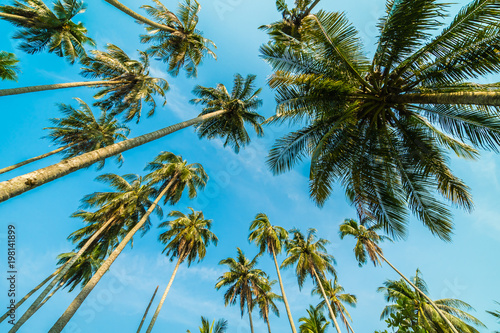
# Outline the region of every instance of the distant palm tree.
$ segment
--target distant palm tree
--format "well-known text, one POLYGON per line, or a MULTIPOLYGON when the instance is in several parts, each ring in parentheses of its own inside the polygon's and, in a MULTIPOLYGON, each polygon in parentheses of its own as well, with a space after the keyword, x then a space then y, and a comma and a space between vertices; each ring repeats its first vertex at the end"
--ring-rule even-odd
POLYGON ((258 96, 260 89, 254 92, 255 75, 250 75, 245 79, 237 73, 234 80, 235 87, 230 95, 227 90, 221 83, 217 89, 198 87, 194 90, 196 94, 201 94, 202 98, 194 100, 194 103, 200 103, 207 106, 201 115, 193 119, 176 124, 168 127, 91 152, 68 160, 0 183, 0 202, 4 201, 46 183, 93 164, 101 160, 163 137, 179 130, 193 125, 200 124, 197 129, 199 136, 211 139, 219 137, 226 137, 226 145, 231 144, 237 152, 240 146, 248 144, 250 140, 245 129, 245 123, 249 122, 256 130, 258 135, 263 135, 263 131, 259 121, 264 118, 254 112, 262 103, 258 96), (217 110, 211 107, 221 107, 217 110))
POLYGON ((152 303, 154 299, 156 294, 159 287, 160 286, 157 286, 153 294, 153 295, 150 300, 141 321, 139 326, 137 330, 137 333, 140 333, 142 327, 146 318, 152 303))
POLYGON ((335 273, 333 266, 334 260, 333 256, 328 254, 325 246, 330 242, 321 238, 315 241, 316 233, 316 229, 310 228, 306 238, 297 228, 290 231, 293 235, 293 239, 289 240, 286 244, 287 252, 288 257, 283 262, 281 266, 282 268, 291 266, 296 264, 296 273, 299 286, 301 289, 307 276, 310 275, 315 283, 319 287, 324 298, 332 320, 338 333, 341 332, 334 313, 322 284, 321 281, 325 279, 325 272, 335 273))
MULTIPOLYGON (((80 105, 79 108, 75 108, 70 105, 60 104, 59 108, 65 117, 61 118, 54 118, 50 120, 54 126, 45 128, 51 132, 46 136, 60 147, 48 153, 34 157, 8 167, 0 169, 0 174, 7 172, 58 153, 64 154, 64 159, 67 159, 111 145, 119 141, 126 140, 130 130, 124 125, 119 123, 112 114, 102 111, 100 116, 97 120, 88 105, 80 99, 76 98, 80 105)), ((115 157, 120 164, 124 161, 120 153, 115 157)), ((97 169, 101 169, 104 165, 105 160, 101 160, 98 164, 97 169)))
POLYGON ((8 80, 17 81, 17 74, 19 71, 19 67, 16 65, 19 61, 13 53, 9 53, 4 51, 0 51, 0 79, 4 80, 8 80))
POLYGON ((276 283, 276 279, 271 281, 264 279, 261 284, 260 291, 256 298, 255 302, 259 308, 259 313, 266 323, 268 328, 268 332, 271 333, 271 329, 269 320, 269 316, 270 310, 277 316, 279 317, 279 310, 274 301, 282 301, 283 297, 276 294, 272 292, 272 286, 276 283))
POLYGON ((303 317, 299 318, 299 322, 303 322, 302 323, 299 328, 301 333, 325 333, 329 324, 329 323, 320 309, 311 305, 307 311, 309 317, 303 317))
MULTIPOLYGON (((199 326, 200 333, 225 333, 227 329, 228 324, 227 320, 221 319, 220 318, 217 322, 213 321, 211 325, 207 318, 203 317, 201 317, 202 322, 202 326, 200 328, 199 326)), ((191 333, 190 330, 187 330, 187 333, 191 333)))
POLYGON ((91 38, 87 37, 87 30, 82 23, 75 24, 72 20, 76 15, 85 11, 86 5, 80 0, 58 0, 54 2, 53 12, 40 0, 20 0, 14 2, 12 6, 0 5, 0 17, 20 28, 13 38, 24 40, 20 45, 20 49, 30 54, 33 54, 44 50, 48 48, 48 52, 52 52, 61 57, 65 57, 70 63, 74 63, 76 59, 86 57, 84 45, 96 46, 94 42, 91 38))
POLYGON ((271 225, 270 221, 266 214, 260 212, 251 223, 250 228, 249 241, 254 242, 260 249, 260 253, 263 253, 267 251, 272 255, 276 269, 280 286, 282 296, 285 306, 292 333, 297 333, 290 309, 286 296, 276 256, 277 254, 281 253, 284 243, 288 238, 288 232, 282 227, 271 225))
POLYGON ((146 333, 151 332, 175 277, 178 269, 182 262, 187 261, 188 268, 195 259, 199 262, 205 257, 206 251, 206 247, 211 243, 217 246, 218 238, 210 231, 213 221, 205 219, 203 214, 200 210, 195 212, 193 208, 189 207, 192 212, 187 215, 179 211, 173 211, 167 216, 176 218, 175 220, 164 222, 159 225, 160 228, 165 227, 169 229, 162 233, 159 237, 160 242, 166 245, 163 251, 169 256, 171 261, 177 257, 177 262, 171 277, 149 325, 146 333))
POLYGON ((266 273, 256 267, 258 255, 251 260, 246 257, 240 248, 237 248, 237 255, 236 259, 230 257, 222 260, 218 264, 228 265, 229 271, 219 277, 215 287, 218 290, 224 287, 229 287, 224 295, 225 306, 230 305, 235 305, 239 296, 239 305, 241 312, 241 316, 243 317, 245 307, 247 308, 251 332, 254 333, 253 323, 251 313, 255 304, 255 298, 261 291, 263 279, 267 279, 266 273))
MULTIPOLYGON (((430 333, 438 333, 448 331, 448 324, 437 314, 435 309, 430 305, 429 301, 416 291, 402 279, 398 281, 388 280, 384 282, 384 286, 378 289, 379 292, 384 292, 387 301, 397 303, 393 305, 386 306, 381 316, 382 319, 387 317, 391 314, 401 311, 401 303, 406 307, 410 307, 411 312, 416 314, 416 324, 421 326, 430 333)), ((476 318, 463 310, 474 310, 469 304, 457 299, 443 299, 434 301, 445 315, 450 320, 460 333, 478 333, 479 331, 466 323, 470 323, 484 328, 485 326, 476 318)), ((417 270, 416 276, 413 279, 413 284, 417 285, 419 289, 427 293, 427 287, 425 281, 419 276, 421 271, 417 270)))
MULTIPOLYGON (((499 319, 500 319, 500 311, 485 311, 489 314, 499 319)), ((493 333, 500 333, 500 332, 496 331, 493 333)), ((497 303, 499 306, 500 304, 499 302, 494 302, 497 303)))
POLYGON ((189 164, 180 157, 168 152, 163 152, 156 157, 154 161, 149 164, 147 168, 152 171, 147 177, 151 185, 157 185, 156 194, 156 198, 147 211, 135 225, 120 242, 107 259, 69 306, 63 314, 48 332, 51 333, 60 333, 81 305, 86 298, 109 268, 133 237, 144 225, 148 220, 150 215, 156 208, 160 200, 164 199, 165 202, 176 203, 180 198, 184 189, 188 187, 188 193, 190 198, 194 198, 197 194, 197 190, 205 187, 208 178, 203 168, 200 164, 189 164))
MULTIPOLYGON (((350 331, 354 333, 354 331, 349 323, 349 320, 353 321, 352 320, 349 314, 344 305, 344 303, 354 307, 356 306, 357 300, 356 296, 352 294, 344 293, 344 288, 338 283, 336 278, 335 280, 322 280, 323 287, 328 298, 330 305, 334 312, 336 316, 340 317, 346 327, 348 333, 350 331)), ((316 286, 312 293, 317 295, 322 296, 322 292, 318 286, 316 286)), ((318 308, 322 308, 326 307, 325 299, 318 304, 318 308)))

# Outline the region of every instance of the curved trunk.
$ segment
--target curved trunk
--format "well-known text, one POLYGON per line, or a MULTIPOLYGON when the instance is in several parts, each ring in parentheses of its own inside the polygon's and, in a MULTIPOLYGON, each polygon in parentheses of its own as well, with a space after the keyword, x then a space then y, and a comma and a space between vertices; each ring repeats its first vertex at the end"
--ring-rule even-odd
POLYGON ((310 14, 310 13, 315 6, 320 2, 320 0, 316 0, 315 2, 308 7, 304 14, 304 18, 305 17, 310 14))
POLYGON ((249 297, 247 297, 247 305, 249 317, 249 321, 251 330, 251 333, 254 333, 253 323, 251 313, 251 307, 252 309, 251 300, 251 296, 249 297))
POLYGON ((105 0, 105 1, 126 14, 145 24, 155 27, 159 29, 164 30, 171 32, 175 32, 176 30, 175 29, 165 25, 163 25, 148 19, 145 17, 138 14, 129 8, 125 6, 118 1, 114 0, 105 0))
POLYGON ((228 112, 227 110, 221 110, 215 112, 197 117, 190 120, 179 123, 148 134, 116 143, 112 145, 65 160, 53 165, 0 183, 0 203, 13 197, 78 170, 89 166, 99 161, 155 140, 182 129, 228 112))
POLYGON ((147 329, 146 333, 150 333, 151 332, 163 305, 163 304, 170 289, 181 262, 182 262, 182 256, 180 256, 177 261, 176 265, 170 279, 168 284, 164 292, 151 321, 147 329))
POLYGON ((354 333, 354 331, 349 323, 349 320, 345 315, 340 307, 339 306, 339 311, 345 324, 347 328, 347 332, 349 333, 349 331, 353 333, 354 333))
POLYGON ((46 296, 59 281, 64 281, 64 277, 69 270, 73 265, 83 254, 90 246, 108 227, 114 220, 114 218, 111 218, 99 228, 77 253, 67 262, 62 270, 58 273, 57 277, 53 279, 50 283, 21 317, 12 328, 9 333, 17 332, 20 327, 38 310, 39 306, 46 296))
POLYGON ((268 328, 268 333, 271 333, 271 329, 269 321, 269 320, 266 316, 265 320, 268 328))
POLYGON ((408 103, 417 104, 452 104, 475 105, 481 105, 500 106, 500 92, 451 92, 449 93, 416 93, 391 96, 387 98, 387 102, 398 104, 408 103))
POLYGON ((25 17, 12 14, 11 14, 0 12, 0 18, 10 19, 27 22, 31 20, 25 17))
POLYGON ((326 294, 321 280, 316 271, 314 267, 311 267, 315 277, 317 283, 320 288, 331 317, 335 327, 338 333, 341 333, 340 328, 338 324, 334 313, 332 308, 331 307, 329 300, 326 294))
POLYGON ((64 282, 60 282, 60 283, 52 292, 52 293, 47 296, 38 306, 35 311, 37 311, 53 296, 64 284, 64 282))
POLYGON ((380 253, 379 252, 380 257, 392 268, 409 284, 425 298, 432 306, 438 313, 454 333, 458 333, 457 329, 454 326, 444 314, 430 298, 416 286, 408 279, 398 270, 380 253))
POLYGON ((289 306, 285 293, 283 284, 279 268, 274 249, 272 249, 272 253, 278 277, 278 279, 282 295, 288 318, 291 327, 292 333, 297 333, 293 320, 289 306))
POLYGON ((136 333, 140 333, 141 329, 146 318, 151 305, 154 299, 156 294, 159 287, 160 286, 157 286, 151 299, 146 309, 143 317, 136 333))
POLYGON ((67 145, 59 148, 52 151, 48 153, 31 158, 19 163, 0 169, 0 174, 2 174, 18 168, 20 167, 31 163, 42 159, 56 154, 68 148, 74 144, 69 144, 67 145))
POLYGON ((169 189, 171 187, 172 183, 177 177, 175 174, 172 179, 160 193, 146 213, 134 227, 124 238, 92 277, 66 310, 49 331, 48 333, 60 333, 90 293, 110 267, 115 260, 135 234, 146 222, 150 214, 152 213, 159 202, 169 189))
POLYGON ((91 81, 87 82, 76 82, 55 84, 45 85, 32 86, 16 88, 6 89, 0 89, 0 96, 7 96, 21 94, 36 92, 51 90, 79 87, 106 85, 112 85, 122 83, 121 81, 91 81))

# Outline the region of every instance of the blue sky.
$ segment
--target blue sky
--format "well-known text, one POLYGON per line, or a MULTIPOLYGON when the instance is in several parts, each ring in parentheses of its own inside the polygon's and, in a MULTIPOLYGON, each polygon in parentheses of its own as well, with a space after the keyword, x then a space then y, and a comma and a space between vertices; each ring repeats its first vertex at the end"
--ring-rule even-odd
MULTIPOLYGON (((249 223, 259 211, 268 214, 272 223, 288 228, 317 228, 319 236, 332 241, 327 250, 336 258, 339 281, 347 291, 358 296, 358 306, 350 311, 356 332, 371 332, 386 327, 379 317, 386 302, 376 290, 385 280, 399 278, 389 267, 358 267, 352 252, 354 241, 348 239, 341 241, 338 236, 338 225, 346 218, 356 216, 347 202, 339 185, 323 209, 318 209, 308 197, 308 164, 304 163, 291 172, 274 177, 265 165, 267 153, 274 140, 290 130, 285 127, 266 127, 266 137, 253 139, 249 147, 238 154, 223 148, 221 141, 199 140, 190 128, 123 154, 126 162, 119 170, 110 159, 102 171, 96 172, 92 166, 0 204, 1 227, 0 234, 1 244, 5 244, 7 225, 14 224, 17 229, 18 290, 20 298, 55 269, 56 256, 73 248, 65 237, 83 225, 69 215, 79 208, 79 201, 84 195, 107 188, 92 180, 101 173, 143 173, 143 167, 161 151, 171 151, 182 156, 191 163, 201 163, 211 178, 206 189, 196 200, 183 199, 177 206, 163 208, 167 212, 172 209, 184 211, 190 206, 214 221, 213 230, 220 239, 218 247, 210 247, 203 263, 181 267, 157 322, 155 331, 184 332, 188 329, 196 332, 202 315, 211 319, 229 319, 229 333, 249 332, 247 315, 241 318, 238 307, 224 307, 223 292, 214 290, 214 284, 225 268, 217 264, 221 259, 236 255, 236 247, 241 247, 249 258, 257 254, 257 248, 247 242, 249 223)), ((435 238, 415 220, 410 220, 408 240, 383 245, 387 258, 405 274, 412 277, 417 267, 421 269, 433 298, 459 298, 471 304, 477 311, 473 313, 489 327, 480 332, 499 330, 500 324, 484 312, 495 308, 494 300, 500 301, 498 253, 500 241, 498 155, 483 153, 480 161, 472 162, 452 158, 452 169, 471 187, 476 207, 472 214, 454 209, 455 232, 452 243, 445 243, 435 238)), ((212 86, 220 82, 231 88, 234 73, 256 74, 258 85, 264 88, 261 96, 265 103, 259 112, 268 118, 274 113, 274 94, 265 84, 272 70, 259 57, 258 48, 268 37, 256 27, 280 19, 272 0, 200 0, 202 6, 199 28, 218 45, 218 61, 207 59, 200 68, 198 79, 186 79, 182 73, 176 78, 168 77, 164 63, 152 61, 151 73, 168 79, 171 88, 167 95, 168 104, 149 119, 144 116, 139 125, 130 123, 132 137, 196 116, 201 109, 188 103, 193 85, 212 86)), ((159 230, 153 228, 144 238, 135 237, 133 249, 128 247, 97 286, 66 328, 67 333, 134 331, 156 286, 160 286, 156 301, 164 290, 174 266, 161 253, 163 248, 157 241, 159 230)), ((48 140, 42 139, 49 118, 58 117, 57 103, 77 103, 71 99, 78 96, 91 105, 94 90, 86 88, 2 97, 1 105, 3 120, 0 124, 0 145, 1 166, 6 166, 54 149, 48 140)), ((15 52, 21 61, 22 72, 18 82, 0 82, 1 88, 77 81, 81 81, 78 65, 72 66, 56 56, 44 53, 31 56, 20 52, 11 38, 15 28, 0 21, 0 50, 15 52)), ((115 44, 135 57, 138 49, 144 49, 137 38, 144 28, 103 1, 91 1, 86 13, 76 16, 83 22, 101 50, 107 42, 115 44)), ((377 33, 376 24, 385 7, 382 0, 324 1, 323 9, 344 11, 358 29, 369 54, 373 51, 377 33)), ((46 332, 77 294, 62 291, 46 304, 19 332, 46 332)), ((309 295, 312 285, 310 279, 300 292, 292 270, 284 270, 282 274, 295 321, 305 314, 309 304, 317 304, 318 299, 309 295)), ((281 318, 271 317, 273 333, 290 332, 284 309, 281 305, 281 318)), ((58 156, 1 176, 4 180, 56 162, 58 156)), ((271 258, 263 255, 258 263, 272 278, 276 276, 271 258)), ((7 304, 6 281, 3 277, 0 284, 0 304, 7 304)), ((267 331, 264 322, 254 313, 256 332, 267 331)), ((124 4, 139 11, 139 1, 124 0, 124 4)), ((0 331, 8 330, 8 324, 1 323, 0 331)), ((6 260, 5 256, 0 261, 3 272, 6 260)), ((174 0, 165 4, 174 10, 174 0)), ((460 6, 454 5, 451 10, 454 14, 460 6)), ((495 81, 495 77, 483 79, 489 82, 495 81)), ((155 227, 162 221, 154 218, 155 227)))

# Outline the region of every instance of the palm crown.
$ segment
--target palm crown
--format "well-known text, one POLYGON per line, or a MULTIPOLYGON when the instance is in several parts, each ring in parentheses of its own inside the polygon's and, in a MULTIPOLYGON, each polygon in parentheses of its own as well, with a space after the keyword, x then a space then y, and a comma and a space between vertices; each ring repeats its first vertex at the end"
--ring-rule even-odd
MULTIPOLYGON (((348 320, 351 319, 350 315, 346 309, 344 303, 349 305, 355 307, 357 302, 357 297, 352 294, 344 293, 344 288, 338 283, 337 279, 332 280, 324 280, 321 282, 329 301, 335 315, 340 316, 347 328, 348 326, 348 320)), ((313 289, 312 294, 322 297, 322 292, 318 285, 313 289)), ((319 308, 326 308, 326 300, 322 300, 318 305, 319 308)))
MULTIPOLYGON (((227 329, 228 325, 228 324, 227 320, 221 319, 219 319, 216 323, 215 320, 210 324, 209 320, 206 318, 202 316, 201 318, 202 322, 202 326, 200 327, 199 328, 200 333, 225 333, 227 329)), ((187 329, 187 333, 191 333, 191 331, 187 329)))
POLYGON ((19 61, 13 53, 9 53, 4 51, 0 51, 0 80, 10 80, 17 81, 17 74, 19 71, 19 67, 16 65, 19 61))
POLYGON ((20 49, 30 54, 33 54, 44 50, 48 48, 49 52, 53 52, 60 57, 64 57, 73 64, 77 58, 83 58, 86 54, 84 44, 95 45, 94 41, 86 35, 87 31, 81 22, 77 24, 72 21, 73 17, 85 11, 86 5, 80 0, 58 0, 54 2, 53 12, 40 0, 21 0, 19 1, 14 1, 12 6, 0 5, 0 13, 11 14, 7 16, 0 15, 0 17, 21 28, 13 37, 24 41, 20 44, 20 49))
MULTIPOLYGON (((103 262, 103 260, 97 252, 99 251, 91 251, 78 258, 76 262, 72 266, 62 279, 62 282, 64 282, 64 288, 69 287, 69 292, 73 291, 78 285, 84 286, 87 283, 103 262)), ((72 257, 77 254, 74 252, 67 253, 62 253, 57 257, 58 261, 58 265, 62 265, 69 261, 72 257)))
POLYGON ((263 253, 267 250, 270 254, 274 253, 277 254, 281 253, 283 242, 288 239, 288 232, 284 228, 277 226, 272 226, 266 214, 262 213, 258 213, 252 222, 250 226, 251 231, 249 237, 249 241, 255 242, 260 249, 260 253, 263 253))
POLYGON ((310 305, 308 310, 307 308, 308 317, 303 317, 299 318, 299 322, 301 322, 300 329, 300 333, 322 333, 326 332, 329 323, 324 315, 320 309, 311 305, 310 305))

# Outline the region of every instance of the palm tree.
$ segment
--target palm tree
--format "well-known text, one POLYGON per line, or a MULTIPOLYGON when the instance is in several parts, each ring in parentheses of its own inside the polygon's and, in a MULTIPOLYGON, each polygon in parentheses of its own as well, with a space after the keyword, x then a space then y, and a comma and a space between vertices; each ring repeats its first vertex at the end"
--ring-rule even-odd
POLYGON ((194 198, 197 194, 197 189, 203 189, 208 178, 203 168, 200 164, 189 164, 180 157, 168 152, 162 152, 147 167, 151 172, 147 177, 151 185, 157 184, 157 197, 145 213, 123 238, 107 259, 69 306, 63 314, 48 332, 51 333, 60 333, 81 305, 86 298, 110 267, 128 243, 139 230, 144 227, 150 215, 156 208, 161 199, 164 199, 165 203, 169 202, 173 204, 177 202, 180 198, 184 189, 188 187, 188 193, 190 198, 194 198))
POLYGON ((258 255, 251 260, 246 257, 241 249, 238 246, 236 259, 230 257, 220 261, 219 264, 227 265, 230 270, 219 277, 215 287, 218 290, 224 287, 229 287, 224 295, 225 306, 230 305, 235 305, 239 296, 239 302, 242 318, 246 306, 248 313, 251 332, 254 333, 253 323, 251 313, 255 304, 255 297, 260 294, 263 282, 267 277, 266 273, 256 267, 258 255))
POLYGON ((9 53, 4 51, 0 51, 0 80, 8 80, 17 81, 17 74, 19 71, 19 67, 16 65, 19 61, 13 53, 9 53))
MULTIPOLYGON (((102 111, 100 116, 97 120, 88 105, 80 99, 76 98, 80 105, 80 108, 75 108, 70 105, 60 104, 59 108, 65 117, 61 118, 54 118, 50 120, 54 126, 46 128, 52 132, 46 136, 60 147, 48 153, 34 157, 8 167, 0 169, 0 174, 7 172, 58 153, 64 154, 64 160, 73 157, 104 147, 106 147, 122 140, 126 140, 130 130, 124 125, 119 123, 112 114, 102 111)), ((120 154, 115 157, 120 164, 123 162, 123 156, 120 154)), ((98 163, 97 169, 101 169, 104 165, 104 159, 98 163)))
POLYGON ((306 156, 311 156, 310 191, 312 198, 322 206, 330 195, 337 180, 345 187, 348 198, 355 203, 364 203, 380 223, 395 236, 403 236, 409 211, 413 212, 434 234, 449 241, 452 225, 449 208, 433 196, 436 191, 452 203, 470 210, 473 204, 468 187, 449 170, 447 154, 450 151, 461 157, 473 159, 478 156, 477 148, 497 151, 500 143, 500 120, 497 113, 500 102, 499 84, 468 84, 467 80, 498 72, 500 57, 494 46, 500 38, 500 12, 496 3, 486 0, 473 1, 462 9, 450 25, 437 35, 434 30, 445 14, 445 6, 432 0, 414 1, 388 1, 386 14, 379 23, 380 34, 378 47, 371 62, 364 57, 358 34, 343 14, 322 12, 307 16, 302 22, 302 48, 292 50, 278 44, 262 46, 263 56, 275 71, 268 84, 277 90, 277 115, 268 121, 302 123, 306 126, 278 140, 270 151, 269 164, 275 174, 289 170, 306 156))
MULTIPOLYGON (((344 288, 338 283, 336 278, 335 280, 323 280, 322 284, 329 301, 330 305, 333 310, 335 315, 340 317, 346 327, 347 331, 354 333, 354 331, 349 323, 349 320, 353 321, 343 303, 347 304, 354 307, 356 306, 357 300, 356 296, 352 294, 344 293, 344 288)), ((322 292, 318 286, 316 286, 312 293, 322 297, 322 292)), ((322 308, 326 306, 325 299, 319 303, 317 307, 322 308)))
POLYGON ((262 213, 258 213, 250 226, 250 230, 249 241, 254 242, 260 249, 260 253, 263 253, 267 251, 272 255, 276 269, 277 274, 283 300, 286 309, 289 322, 291 327, 292 333, 297 333, 290 309, 286 296, 276 255, 282 252, 283 243, 288 239, 288 232, 282 227, 271 225, 270 221, 266 214, 262 213))
POLYGON ((54 2, 53 12, 40 0, 20 0, 14 2, 12 6, 0 5, 0 18, 5 20, 20 28, 13 38, 23 40, 19 47, 22 50, 30 54, 40 52, 48 48, 48 51, 66 59, 73 64, 77 58, 82 58, 86 56, 84 45, 96 46, 94 42, 91 38, 87 37, 87 30, 82 23, 75 24, 72 20, 76 15, 85 11, 86 5, 80 0, 58 0, 54 2))
POLYGON ((299 322, 303 322, 300 326, 300 333, 325 333, 329 324, 330 324, 326 319, 324 315, 320 309, 311 305, 307 311, 309 317, 303 317, 299 318, 299 322))
MULTIPOLYGON (((206 318, 202 316, 201 318, 202 322, 202 326, 200 328, 199 326, 200 333, 225 333, 227 329, 228 324, 227 320, 221 319, 220 318, 217 322, 213 321, 211 325, 210 324, 207 318, 206 318)), ((187 333, 191 333, 190 330, 187 330, 187 333)))
POLYGON ((177 257, 177 262, 169 282, 165 290, 148 328, 146 333, 151 332, 178 270, 181 263, 187 260, 188 268, 195 259, 199 262, 205 257, 206 251, 206 247, 211 243, 217 246, 218 238, 210 230, 212 224, 212 220, 206 220, 202 212, 198 211, 195 212, 193 208, 189 207, 192 212, 187 215, 179 211, 173 211, 169 213, 169 217, 175 217, 176 219, 162 223, 158 226, 169 228, 159 236, 160 242, 166 245, 163 251, 169 256, 171 261, 177 257))
POLYGON ((279 310, 274 301, 282 301, 283 297, 276 294, 272 292, 272 286, 277 282, 275 280, 270 281, 266 279, 262 281, 259 294, 256 297, 255 301, 259 308, 259 313, 266 323, 268 328, 268 332, 271 333, 271 329, 269 320, 269 316, 270 310, 277 316, 279 317, 279 310))
POLYGON ((311 276, 313 280, 320 289, 324 298, 335 327, 338 333, 341 332, 334 313, 322 284, 321 281, 325 279, 325 272, 336 274, 332 264, 335 263, 333 256, 328 254, 325 246, 330 242, 321 238, 315 241, 317 230, 312 228, 308 230, 307 239, 297 228, 290 231, 293 235, 293 239, 289 240, 286 244, 287 252, 288 257, 283 262, 281 266, 283 268, 296 264, 296 273, 300 289, 302 287, 307 275, 311 276))
MULTIPOLYGON (((500 319, 500 311, 485 311, 489 314, 499 319, 500 319)), ((493 333, 500 333, 500 332, 496 331, 493 333)), ((494 302, 497 303, 499 306, 500 304, 499 302, 494 302)))
POLYGON ((245 79, 238 74, 234 79, 235 86, 230 96, 226 88, 221 84, 215 89, 198 86, 194 93, 203 94, 203 99, 194 101, 207 105, 202 114, 195 118, 156 131, 78 156, 42 169, 0 183, 0 202, 4 201, 46 183, 64 176, 75 171, 89 166, 101 160, 163 137, 184 128, 198 124, 203 124, 198 128, 199 136, 211 139, 217 137, 227 137, 226 144, 231 143, 237 152, 239 147, 248 144, 250 140, 244 126, 246 122, 250 122, 259 135, 263 135, 262 128, 259 123, 261 116, 254 112, 262 102, 257 97, 260 90, 253 92, 255 76, 250 75, 245 79), (211 105, 220 106, 219 110, 211 110, 211 105), (217 128, 208 128, 208 124, 217 128), (242 142, 234 141, 242 139, 242 142))
MULTIPOLYGON (((418 292, 414 290, 402 279, 398 281, 388 280, 384 283, 384 287, 380 287, 377 291, 385 293, 385 297, 388 302, 394 302, 397 304, 386 306, 380 318, 386 318, 392 313, 401 312, 403 303, 405 307, 410 307, 412 313, 416 314, 416 320, 415 324, 419 325, 430 333, 446 332, 448 324, 437 314, 435 309, 430 305, 429 301, 418 292)), ((463 310, 474 310, 469 304, 457 299, 443 299, 434 301, 446 316, 460 332, 469 333, 476 333, 480 332, 466 323, 470 323, 478 326, 485 327, 480 321, 463 310)), ((416 275, 413 279, 414 283, 421 290, 427 293, 427 287, 425 281, 419 276, 420 272, 418 269, 416 275)))

